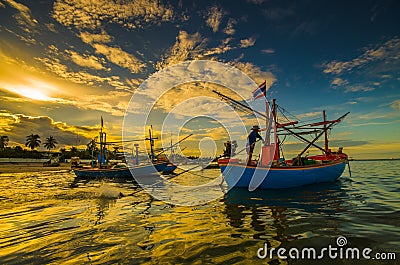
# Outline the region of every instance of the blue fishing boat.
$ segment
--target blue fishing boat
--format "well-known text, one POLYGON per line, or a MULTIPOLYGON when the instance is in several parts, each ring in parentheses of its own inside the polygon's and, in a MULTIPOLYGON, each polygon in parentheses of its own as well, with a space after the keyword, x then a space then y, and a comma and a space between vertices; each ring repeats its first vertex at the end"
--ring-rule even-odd
POLYGON ((177 166, 171 163, 168 163, 164 169, 162 171, 163 174, 172 174, 177 167, 177 166))
POLYGON ((156 163, 145 165, 137 165, 129 167, 129 168, 131 172, 134 177, 139 176, 144 176, 160 172, 163 172, 166 168, 168 164, 167 162, 154 162, 156 163))
MULTIPOLYGON (((217 160, 225 181, 229 188, 238 187, 245 187, 250 190, 261 189, 275 189, 295 187, 324 182, 335 182, 342 174, 348 161, 348 156, 342 152, 342 147, 336 152, 332 152, 328 145, 328 139, 327 132, 334 125, 343 120, 349 113, 347 113, 335 120, 329 121, 326 118, 325 111, 323 111, 323 121, 316 123, 298 125, 298 121, 282 123, 277 120, 277 106, 274 99, 272 103, 272 115, 269 115, 269 103, 266 101, 266 113, 264 114, 253 110, 249 107, 218 92, 214 91, 225 100, 251 113, 264 117, 266 121, 267 130, 265 140, 261 149, 261 154, 259 159, 252 159, 252 152, 250 152, 248 159, 244 161, 232 157, 236 154, 217 160), (306 143, 306 147, 293 159, 287 160, 281 157, 281 149, 279 136, 290 135, 306 143), (322 151, 321 155, 309 156, 302 156, 310 147, 315 147, 322 151), (316 141, 323 135, 325 135, 324 147, 317 146, 316 141), (302 136, 308 134, 316 135, 312 141, 302 136)), ((259 126, 254 126, 253 129, 258 130, 259 126)), ((247 149, 245 148, 235 155, 247 149)))
POLYGON ((131 172, 130 172, 129 168, 101 168, 95 167, 93 168, 77 168, 73 169, 74 172, 77 177, 84 178, 132 178, 131 172))
POLYGON ((167 163, 154 163, 156 164, 141 165, 137 165, 129 167, 126 166, 110 168, 100 168, 96 167, 90 168, 92 167, 86 168, 74 168, 73 170, 77 177, 86 178, 132 178, 132 176, 145 176, 160 172, 163 172, 167 165, 167 163))
POLYGON ((171 159, 175 158, 174 157, 174 148, 187 139, 193 135, 194 134, 190 134, 186 136, 185 137, 174 144, 172 142, 172 133, 171 135, 170 146, 164 149, 158 150, 159 152, 155 156, 160 163, 162 161, 167 163, 166 167, 162 170, 163 175, 164 174, 170 174, 174 173, 174 172, 177 167, 171 159), (170 150, 170 154, 168 158, 166 155, 166 151, 167 151, 170 150))
POLYGON ((344 160, 335 161, 321 164, 302 166, 273 166, 269 167, 257 166, 249 166, 245 164, 237 163, 229 163, 229 161, 220 160, 219 165, 229 188, 236 187, 251 187, 250 182, 251 184, 252 179, 257 180, 261 180, 257 188, 265 189, 288 188, 323 182, 334 182, 341 176, 345 168, 347 162, 344 160))
POLYGON ((135 163, 131 165, 129 165, 130 170, 134 178, 135 177, 144 176, 156 173, 163 172, 167 167, 169 163, 168 161, 162 161, 156 158, 156 156, 154 150, 154 140, 159 138, 153 136, 152 125, 149 130, 149 137, 144 140, 149 140, 150 146, 150 163, 145 164, 143 165, 139 164, 139 155, 138 146, 137 144, 135 145, 136 149, 136 154, 135 163))

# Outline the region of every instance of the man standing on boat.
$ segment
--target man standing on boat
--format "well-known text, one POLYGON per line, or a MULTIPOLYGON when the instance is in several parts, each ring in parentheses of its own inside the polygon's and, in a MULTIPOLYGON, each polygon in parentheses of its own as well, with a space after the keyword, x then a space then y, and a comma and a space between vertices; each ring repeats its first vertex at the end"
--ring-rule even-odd
POLYGON ((261 139, 262 142, 264 142, 263 138, 262 137, 259 133, 261 130, 259 126, 257 125, 256 125, 252 127, 252 132, 248 135, 247 140, 246 149, 248 156, 248 163, 250 163, 252 158, 252 156, 257 139, 261 139))

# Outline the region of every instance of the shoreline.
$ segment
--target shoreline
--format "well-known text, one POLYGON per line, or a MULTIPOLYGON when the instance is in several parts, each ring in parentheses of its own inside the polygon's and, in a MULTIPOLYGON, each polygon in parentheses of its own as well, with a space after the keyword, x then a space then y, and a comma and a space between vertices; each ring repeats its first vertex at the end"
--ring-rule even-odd
POLYGON ((349 161, 399 161, 400 159, 400 158, 380 158, 364 159, 359 159, 353 158, 355 159, 349 159, 349 161))
POLYGON ((71 170, 71 167, 69 163, 60 163, 60 166, 56 167, 44 167, 42 162, 1 162, 0 165, 0 174, 7 173, 18 173, 37 172, 54 171, 71 170))

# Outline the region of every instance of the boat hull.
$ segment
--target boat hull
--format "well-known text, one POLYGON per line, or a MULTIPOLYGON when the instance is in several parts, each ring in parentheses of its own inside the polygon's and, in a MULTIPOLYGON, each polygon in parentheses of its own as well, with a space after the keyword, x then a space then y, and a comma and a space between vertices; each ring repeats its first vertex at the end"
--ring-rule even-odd
POLYGON ((270 189, 289 188, 324 182, 334 182, 341 176, 345 168, 346 164, 345 160, 335 162, 325 163, 319 165, 292 167, 257 167, 240 164, 220 164, 220 168, 222 173, 229 188, 238 187, 250 187, 250 182, 252 178, 262 180, 258 187, 260 189, 270 189))
POLYGON ((167 164, 165 168, 162 170, 163 174, 169 174, 173 173, 173 172, 177 167, 177 166, 171 163, 170 163, 168 164, 167 164))
POLYGON ((74 172, 77 177, 86 178, 132 178, 132 176, 144 176, 163 171, 167 165, 167 163, 156 163, 158 164, 143 165, 121 168, 107 168, 103 169, 95 168, 91 168, 73 169, 74 172))
POLYGON ((141 165, 129 167, 134 177, 139 176, 144 176, 153 174, 159 172, 163 172, 163 171, 166 167, 168 163, 155 163, 157 164, 141 165))
POLYGON ((77 177, 86 178, 132 178, 132 176, 129 169, 127 168, 106 169, 92 168, 86 169, 82 168, 84 169, 75 169, 73 170, 75 174, 77 177))

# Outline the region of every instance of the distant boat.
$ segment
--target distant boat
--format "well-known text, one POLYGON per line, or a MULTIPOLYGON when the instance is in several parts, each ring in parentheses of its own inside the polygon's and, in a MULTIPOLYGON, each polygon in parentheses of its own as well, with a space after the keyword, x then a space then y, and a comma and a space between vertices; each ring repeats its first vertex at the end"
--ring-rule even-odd
POLYGON ((168 163, 164 169, 162 171, 163 174, 172 174, 177 167, 177 166, 171 163, 168 163))
POLYGON ((73 169, 73 170, 77 177, 88 178, 132 178, 132 172, 134 176, 144 176, 154 174, 152 173, 162 172, 167 165, 167 163, 158 163, 153 165, 149 164, 150 165, 139 165, 131 167, 127 167, 103 168, 97 168, 99 167, 91 168, 77 168, 73 169))
POLYGON ((168 148, 160 150, 162 151, 157 154, 157 161, 162 162, 162 161, 167 162, 167 164, 165 168, 162 171, 163 174, 172 174, 177 167, 177 165, 176 165, 171 161, 169 159, 165 154, 163 155, 169 148, 170 152, 170 158, 173 158, 174 156, 174 147, 175 147, 188 138, 192 136, 192 134, 189 134, 182 139, 177 142, 178 143, 173 144, 172 141, 172 134, 171 136, 170 145, 168 148))
POLYGON ((132 178, 131 172, 130 172, 129 168, 100 168, 94 167, 96 168, 84 168, 76 169, 78 168, 73 169, 74 172, 77 177, 86 178, 132 178))
POLYGON ((144 176, 149 175, 154 173, 163 172, 166 168, 168 164, 167 162, 154 162, 156 163, 145 165, 137 165, 130 167, 129 168, 135 177, 138 176, 144 176))
MULTIPOLYGON (((268 101, 266 108, 266 114, 256 112, 257 115, 263 116, 266 120, 267 127, 273 127, 273 130, 267 130, 266 140, 261 150, 261 156, 259 160, 242 161, 231 157, 220 159, 218 161, 219 166, 225 180, 229 188, 238 187, 249 187, 249 190, 260 189, 267 189, 288 188, 323 182, 332 182, 337 180, 342 174, 348 161, 348 156, 342 152, 342 148, 339 148, 338 152, 333 152, 329 149, 328 144, 327 130, 331 129, 333 125, 338 123, 346 117, 348 113, 335 120, 331 121, 326 120, 325 110, 323 114, 324 121, 318 123, 297 125, 297 121, 293 122, 281 123, 277 121, 277 106, 274 98, 272 105, 272 118, 268 114, 268 101), (306 143, 306 147, 302 150, 296 158, 290 160, 286 160, 280 156, 280 150, 278 134, 283 135, 291 135, 306 143), (309 156, 303 157, 303 154, 312 146, 318 148, 324 153, 321 155, 309 156), (325 145, 323 149, 314 143, 323 135, 325 135, 325 145), (312 141, 303 137, 304 134, 314 134, 318 135, 312 141), (270 133, 273 137, 273 142, 270 142, 270 133)), ((238 105, 249 112, 255 113, 251 108, 224 95, 218 92, 214 91, 225 100, 233 104, 238 105)))
MULTIPOLYGON (((99 143, 100 147, 100 152, 98 156, 98 165, 94 167, 94 160, 91 167, 80 167, 76 161, 77 159, 75 157, 74 163, 75 163, 72 168, 74 172, 77 177, 86 178, 133 178, 133 176, 144 176, 163 171, 168 163, 166 162, 159 162, 152 159, 152 163, 140 165, 138 163, 138 156, 136 159, 136 164, 127 166, 126 164, 122 164, 110 165, 107 158, 107 145, 112 144, 107 142, 106 141, 106 134, 103 130, 103 119, 101 119, 101 124, 100 139, 99 143)), ((154 159, 154 155, 153 148, 154 142, 150 131, 150 138, 146 138, 146 140, 150 140, 151 146, 151 155, 154 159)))

